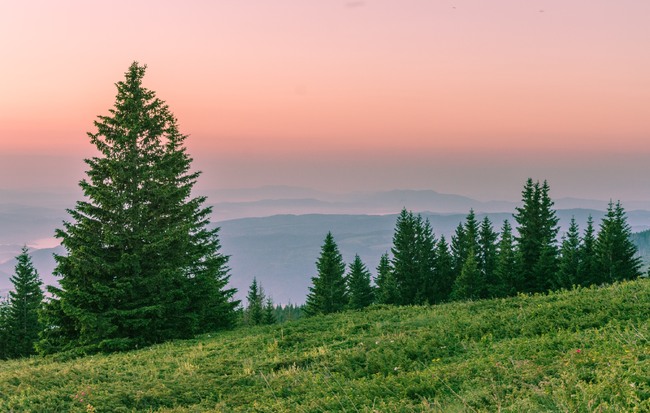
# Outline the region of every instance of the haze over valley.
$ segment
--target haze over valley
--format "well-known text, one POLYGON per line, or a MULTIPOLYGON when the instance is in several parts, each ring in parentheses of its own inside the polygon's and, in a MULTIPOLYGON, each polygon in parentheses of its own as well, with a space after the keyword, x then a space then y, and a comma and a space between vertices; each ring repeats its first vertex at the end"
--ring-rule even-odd
MULTIPOLYGON (((403 207, 421 213, 430 220, 436 236, 444 235, 448 241, 459 222, 463 221, 471 207, 481 220, 487 214, 497 231, 505 219, 512 221, 512 214, 519 202, 494 200, 480 201, 467 196, 440 193, 432 190, 399 190, 376 192, 331 193, 298 187, 270 186, 269 187, 215 190, 207 193, 206 203, 213 206, 213 223, 221 228, 220 237, 223 253, 230 255, 231 285, 238 289, 237 297, 241 299, 254 276, 259 280, 268 294, 278 303, 303 303, 316 268, 315 264, 325 233, 332 231, 345 261, 350 262, 358 253, 374 275, 381 254, 390 251, 396 216, 403 207)), ((65 209, 72 207, 80 195, 74 193, 3 191, 0 206, 0 280, 0 295, 10 287, 9 277, 15 264, 14 258, 24 243, 29 246, 35 266, 46 284, 56 283, 56 278, 51 275, 55 265, 52 253, 63 254, 64 250, 52 235, 66 217, 65 209)), ((603 215, 608 201, 565 198, 555 200, 562 231, 566 230, 572 216, 583 230, 588 216, 592 215, 597 225, 603 215)), ((623 201, 633 233, 650 229, 650 202, 623 201)))

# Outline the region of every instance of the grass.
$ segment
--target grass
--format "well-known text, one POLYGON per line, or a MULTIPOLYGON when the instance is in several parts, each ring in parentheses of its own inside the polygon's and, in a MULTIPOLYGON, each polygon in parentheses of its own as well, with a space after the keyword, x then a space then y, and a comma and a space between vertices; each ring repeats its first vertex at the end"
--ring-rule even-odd
POLYGON ((536 296, 458 303, 427 307, 374 307, 367 310, 307 319, 276 326, 245 328, 203 336, 193 340, 171 342, 132 352, 67 359, 64 355, 15 361, 0 362, 0 411, 17 412, 346 412, 534 412, 650 411, 650 280, 645 279, 601 288, 580 289, 536 296))

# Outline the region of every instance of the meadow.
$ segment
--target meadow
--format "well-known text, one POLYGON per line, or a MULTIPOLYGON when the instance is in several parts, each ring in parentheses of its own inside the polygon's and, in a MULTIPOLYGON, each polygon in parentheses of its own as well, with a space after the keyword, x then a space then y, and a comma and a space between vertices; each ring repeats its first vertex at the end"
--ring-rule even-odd
POLYGON ((650 412, 650 280, 642 279, 603 287, 581 288, 542 295, 520 295, 514 298, 460 302, 431 306, 374 306, 364 310, 314 317, 272 326, 240 328, 203 335, 191 340, 170 342, 130 352, 79 357, 68 354, 0 362, 0 412, 440 412, 610 412, 650 412))

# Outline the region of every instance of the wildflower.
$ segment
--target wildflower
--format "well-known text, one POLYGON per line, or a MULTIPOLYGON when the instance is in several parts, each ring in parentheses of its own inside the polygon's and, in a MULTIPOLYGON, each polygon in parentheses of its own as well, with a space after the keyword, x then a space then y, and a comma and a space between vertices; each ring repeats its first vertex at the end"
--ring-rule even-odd
POLYGON ((581 349, 577 349, 576 352, 578 354, 582 353, 581 352, 581 349))

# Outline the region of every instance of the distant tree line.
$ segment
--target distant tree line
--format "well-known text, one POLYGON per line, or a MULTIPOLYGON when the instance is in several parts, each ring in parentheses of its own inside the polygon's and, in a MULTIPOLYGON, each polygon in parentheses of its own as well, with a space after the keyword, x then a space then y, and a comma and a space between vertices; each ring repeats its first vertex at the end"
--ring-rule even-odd
POLYGON ((514 232, 509 219, 503 222, 500 232, 496 232, 488 217, 479 222, 471 209, 464 222, 459 223, 449 244, 444 236, 436 238, 428 219, 403 209, 397 218, 391 251, 382 256, 376 272, 375 285, 371 285, 370 274, 357 255, 346 273, 343 260, 331 233, 327 234, 317 264, 317 275, 313 278, 305 309, 308 315, 323 314, 365 307, 372 303, 406 305, 419 304, 434 304, 455 300, 507 297, 521 293, 542 293, 550 290, 604 284, 639 277, 641 264, 631 239, 631 230, 620 202, 610 202, 597 234, 590 216, 585 231, 581 233, 576 221, 572 218, 568 231, 558 240, 559 222, 550 197, 548 183, 528 179, 522 192, 522 206, 517 208, 514 217, 517 226, 514 232))
POLYGON ((262 286, 254 277, 249 289, 246 299, 247 303, 245 308, 241 309, 240 314, 240 323, 243 325, 253 326, 258 325, 267 325, 296 320, 302 316, 304 306, 291 304, 281 305, 274 305, 271 297, 266 295, 262 286))

